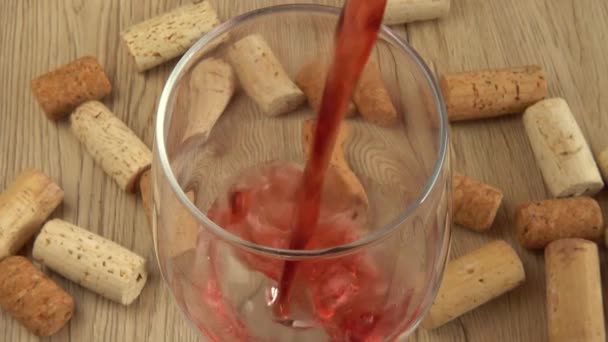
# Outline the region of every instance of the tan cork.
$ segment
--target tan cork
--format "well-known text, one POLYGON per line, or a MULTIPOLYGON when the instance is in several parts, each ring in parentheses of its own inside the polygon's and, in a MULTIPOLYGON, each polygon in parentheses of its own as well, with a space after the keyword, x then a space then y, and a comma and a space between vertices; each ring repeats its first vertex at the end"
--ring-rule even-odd
POLYGON ((501 190, 473 179, 464 175, 456 173, 453 177, 453 222, 464 227, 481 232, 486 231, 490 229, 503 200, 503 194, 501 190))
POLYGON ((43 223, 62 202, 64 195, 63 190, 47 176, 36 170, 26 168, 5 191, 0 194, 0 260, 16 253, 39 231, 43 223))
POLYGON ((530 249, 543 248, 552 241, 565 238, 582 238, 596 241, 600 239, 603 233, 603 216, 598 202, 589 197, 577 197, 575 198, 553 199, 536 202, 528 202, 521 205, 516 209, 515 222, 518 239, 523 246, 530 249))
POLYGON ((604 187, 603 180, 590 148, 566 101, 560 98, 553 98, 541 101, 526 109, 523 118, 524 126, 538 166, 542 173, 545 184, 553 197, 588 196, 594 195, 604 187))
POLYGON ((100 102, 92 101, 83 104, 77 108, 71 117, 71 131, 83 144, 96 162, 101 165, 106 174, 112 177, 123 190, 130 192, 136 192, 140 175, 151 166, 152 153, 144 143, 118 118, 106 107, 100 102))
POLYGON ((600 272, 600 265, 597 246, 595 243, 581 239, 564 239, 551 242, 545 250, 545 264, 548 335, 550 342, 602 342, 606 341, 602 295, 602 284, 600 272))
POLYGON ((99 100, 112 92, 112 86, 106 74, 95 57, 87 56, 76 60, 55 70, 41 76, 31 81, 31 86, 33 93, 46 115, 51 120, 59 120, 70 114, 75 108, 86 101, 95 100, 99 100))
POLYGON ((547 96, 547 87, 545 73, 542 67, 537 65, 525 66, 501 69, 476 71, 446 74, 441 77, 440 82, 450 121, 470 120, 496 117, 501 115, 522 113, 526 108, 547 96))
MULTIPOLYGON (((331 158, 327 177, 326 178, 326 184, 332 183, 335 187, 331 187, 334 191, 324 191, 322 200, 337 203, 343 203, 348 204, 349 209, 353 210, 354 217, 364 221, 366 220, 369 203, 368 197, 364 187, 356 175, 349 166, 345 156, 345 146, 349 137, 349 127, 347 123, 343 122, 340 127, 333 152, 331 158), (329 200, 334 196, 340 196, 335 201, 329 200)), ((317 122, 313 119, 308 119, 303 122, 303 144, 304 152, 307 158, 310 156, 317 122)))
POLYGON ((293 111, 307 99, 304 94, 291 79, 265 39, 260 35, 254 34, 245 37, 233 44, 228 51, 228 58, 238 77, 240 84, 249 97, 256 103, 263 113, 269 116, 276 116, 293 111))
POLYGON ((430 20, 447 16, 450 10, 450 4, 451 0, 388 0, 383 20, 383 23, 387 25, 392 25, 403 24, 411 22, 430 20))
POLYGON ((68 279, 106 298, 125 305, 129 305, 138 297, 146 282, 147 276, 144 258, 115 243, 89 231, 58 219, 54 219, 46 223, 36 239, 33 249, 33 257, 37 260, 68 279))
MULTIPOLYGON (((322 100, 329 67, 326 63, 317 60, 305 64, 300 70, 295 81, 305 94, 307 98, 309 106, 318 114, 320 110, 322 100)), ((356 108, 353 102, 349 101, 346 114, 346 117, 354 116, 356 112, 356 108)))
POLYGON ((512 247, 504 241, 499 240, 490 243, 466 255, 451 261, 448 264, 437 296, 422 324, 425 329, 433 329, 443 325, 515 288, 525 281, 525 274, 522 261, 512 247))
POLYGON ((74 302, 73 298, 32 264, 28 259, 20 256, 12 256, 0 261, 0 307, 35 335, 45 337, 52 335, 61 329, 71 318, 74 311, 74 302))
MULTIPOLYGON (((175 216, 174 224, 175 224, 173 233, 170 234, 171 243, 169 249, 171 256, 176 256, 192 248, 196 247, 200 225, 197 220, 180 201, 173 203, 178 206, 172 211, 175 216)), ((185 192, 188 199, 193 203, 195 203, 195 192, 190 190, 185 192)))
POLYGON ((186 145, 199 144, 204 143, 207 139, 212 129, 229 104, 236 87, 236 76, 230 64, 219 58, 206 58, 198 63, 192 70, 189 82, 189 86, 191 97, 191 109, 188 114, 188 125, 182 139, 182 144, 186 145))
POLYGON ((373 62, 369 62, 363 71, 353 95, 353 99, 361 116, 366 120, 372 123, 382 126, 388 126, 396 124, 398 120, 398 113, 391 99, 390 95, 377 64, 373 62))
MULTIPOLYGON (((136 24, 121 32, 121 36, 129 52, 133 58, 138 71, 143 72, 173 59, 183 54, 206 33, 221 23, 217 13, 208 1, 202 1, 197 3, 189 4, 176 8, 171 11, 136 24)), ((225 41, 229 37, 223 36, 214 41, 208 48, 208 51, 225 41)))

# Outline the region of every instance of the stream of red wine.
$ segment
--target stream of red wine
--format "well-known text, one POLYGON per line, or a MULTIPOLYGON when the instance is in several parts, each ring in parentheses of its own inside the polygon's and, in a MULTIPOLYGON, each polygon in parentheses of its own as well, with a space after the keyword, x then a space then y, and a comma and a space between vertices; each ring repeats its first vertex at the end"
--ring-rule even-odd
MULTIPOLYGON (((359 78, 367 62, 378 35, 387 0, 348 0, 343 8, 336 32, 334 58, 327 79, 321 106, 319 111, 312 152, 305 168, 304 175, 299 191, 299 202, 292 221, 292 230, 289 247, 294 250, 303 249, 315 233, 320 211, 321 193, 326 173, 335 144, 340 124, 346 112, 347 107, 359 78)), ((278 287, 278 296, 274 312, 281 318, 288 318, 290 294, 298 266, 298 261, 287 261, 284 265, 278 287)))

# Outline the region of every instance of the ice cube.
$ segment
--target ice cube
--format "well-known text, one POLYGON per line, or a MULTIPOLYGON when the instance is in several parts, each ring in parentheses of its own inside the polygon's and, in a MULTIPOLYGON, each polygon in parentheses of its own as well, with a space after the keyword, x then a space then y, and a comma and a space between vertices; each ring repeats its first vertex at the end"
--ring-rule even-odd
POLYGON ((355 275, 353 272, 344 267, 343 263, 335 262, 334 263, 322 265, 324 271, 316 281, 311 282, 311 293, 315 309, 320 318, 325 320, 330 319, 338 308, 350 302, 359 290, 355 275))

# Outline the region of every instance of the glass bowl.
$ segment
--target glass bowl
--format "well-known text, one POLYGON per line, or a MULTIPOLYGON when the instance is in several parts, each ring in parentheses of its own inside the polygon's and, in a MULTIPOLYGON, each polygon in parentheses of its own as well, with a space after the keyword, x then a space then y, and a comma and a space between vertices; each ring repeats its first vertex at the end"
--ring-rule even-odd
MULTIPOLYGON (((256 196, 251 205, 264 206, 263 214, 243 231, 210 213, 223 203, 233 212, 239 182, 268 180, 267 187, 275 186, 269 172, 293 172, 295 180, 306 160, 303 145, 303 121, 315 117, 315 112, 305 103, 289 113, 275 116, 266 115, 240 84, 219 119, 204 133, 191 138, 210 104, 208 88, 221 84, 201 85, 195 70, 201 62, 213 58, 231 63, 229 52, 234 43, 252 34, 262 36, 293 81, 302 65, 316 59, 329 60, 333 51, 333 38, 340 12, 337 8, 313 5, 285 5, 256 10, 223 23, 196 43, 181 59, 167 81, 158 108, 152 172, 154 245, 163 278, 187 319, 208 339, 220 341, 368 341, 392 340, 411 334, 431 305, 441 280, 449 248, 451 215, 451 177, 449 164, 447 119, 444 104, 433 76, 415 51, 387 27, 382 27, 372 58, 378 65, 392 101, 399 114, 398 123, 387 127, 378 126, 357 115, 345 119, 350 134, 344 148, 345 159, 366 192, 365 217, 349 217, 357 222, 357 231, 351 222, 342 226, 334 221, 316 232, 317 243, 304 250, 290 250, 278 241, 283 232, 271 229, 277 217, 288 218, 293 206, 287 199, 268 203, 256 196), (299 274, 294 284, 289 317, 277 317, 274 309, 278 277, 286 260, 297 262, 299 274)), ((327 205, 344 202, 342 189, 327 183, 322 200, 327 205)))

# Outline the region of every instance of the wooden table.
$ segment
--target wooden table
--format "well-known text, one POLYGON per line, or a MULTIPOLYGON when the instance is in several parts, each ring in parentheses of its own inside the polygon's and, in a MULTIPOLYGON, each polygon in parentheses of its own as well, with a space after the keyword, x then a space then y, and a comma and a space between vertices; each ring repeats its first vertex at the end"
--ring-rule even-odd
MULTIPOLYGON (((38 167, 61 184, 65 192, 65 202, 55 215, 99 233, 147 257, 151 271, 150 279, 139 299, 129 308, 114 304, 50 272, 51 277, 75 297, 77 310, 68 327, 46 341, 196 341, 198 335, 188 327, 161 281, 154 257, 149 230, 138 198, 119 189, 93 161, 69 132, 66 124, 47 121, 30 93, 29 79, 85 54, 97 55, 112 79, 116 91, 107 101, 118 115, 148 144, 152 145, 155 108, 163 85, 174 64, 169 63, 143 75, 137 73, 119 39, 119 32, 127 26, 178 6, 188 0, 37 0, 4 0, 0 5, 0 188, 6 186, 25 167, 38 167)), ((548 71, 550 95, 566 97, 595 154, 608 145, 608 76, 608 3, 604 0, 454 0, 450 17, 440 21, 417 23, 394 28, 406 38, 438 72, 539 63, 548 71)), ((515 206, 522 201, 548 197, 518 115, 494 120, 452 125, 454 168, 502 188, 505 193, 505 200, 492 232, 482 235, 455 227, 452 254, 458 256, 493 239, 502 238, 512 243, 524 261, 528 281, 520 288, 433 332, 418 330, 411 341, 544 341, 546 336, 544 265, 542 255, 523 250, 514 239, 512 219, 515 206)), ((288 1, 211 0, 224 19, 254 8, 288 1)), ((0 316, 0 341, 34 341, 39 340, 3 312, 0 316)), ((598 197, 607 209, 608 199, 605 193, 598 197)), ((310 1, 335 5, 341 1, 310 1)))

